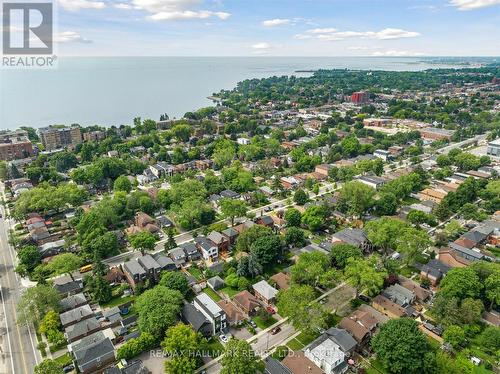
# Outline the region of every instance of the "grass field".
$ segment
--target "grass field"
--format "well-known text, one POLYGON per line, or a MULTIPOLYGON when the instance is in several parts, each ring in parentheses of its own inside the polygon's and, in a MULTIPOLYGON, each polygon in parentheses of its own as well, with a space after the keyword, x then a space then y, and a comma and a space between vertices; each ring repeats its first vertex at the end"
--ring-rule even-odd
POLYGON ((264 329, 266 329, 278 321, 273 317, 271 316, 267 321, 262 318, 263 317, 258 316, 254 316, 252 319, 259 328, 264 329))
POLYGON ((114 297, 108 302, 102 305, 101 306, 101 307, 106 308, 110 308, 116 306, 117 306, 130 302, 134 301, 135 297, 136 296, 130 295, 132 296, 122 297, 118 296, 114 297))
POLYGON ((227 295, 231 298, 235 297, 233 296, 240 292, 238 289, 236 289, 226 286, 220 290, 221 292, 227 295))
POLYGON ((215 292, 210 288, 206 287, 203 291, 205 293, 216 302, 217 302, 223 299, 215 292))
POLYGON ((304 346, 302 343, 295 338, 291 340, 286 345, 293 351, 297 351, 301 350, 304 346))

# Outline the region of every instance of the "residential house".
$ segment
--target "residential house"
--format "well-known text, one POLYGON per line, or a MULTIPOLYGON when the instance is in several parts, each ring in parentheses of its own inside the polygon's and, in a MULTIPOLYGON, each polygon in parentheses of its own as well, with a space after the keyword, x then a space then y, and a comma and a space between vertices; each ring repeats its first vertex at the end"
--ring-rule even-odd
POLYGON ((126 280, 126 276, 125 275, 119 267, 113 267, 108 270, 107 274, 103 277, 106 281, 113 285, 118 284, 126 280))
POLYGON ((328 177, 329 173, 329 171, 335 166, 328 164, 320 164, 315 167, 315 172, 321 174, 326 177, 328 177))
MULTIPOLYGON (((281 362, 282 366, 283 366, 287 369, 289 373, 296 374, 325 374, 326 371, 316 365, 312 360, 308 358, 304 352, 300 351, 296 351, 284 358, 281 362)), ((285 371, 283 372, 277 374, 283 374, 288 373, 285 371)), ((337 374, 337 372, 333 372, 331 373, 337 374)))
POLYGON ((202 293, 194 298, 193 303, 196 309, 200 311, 210 322, 212 326, 212 334, 215 335, 226 332, 227 326, 227 320, 225 312, 220 308, 221 307, 205 293, 202 293))
MULTIPOLYGON (((345 353, 335 339, 331 339, 331 335, 327 331, 304 349, 304 356, 313 362, 318 367, 322 369, 325 373, 332 374, 341 374, 347 371, 346 355, 345 353)), ((354 340, 354 346, 357 344, 354 340)), ((286 361, 284 364, 287 365, 286 361)))
POLYGON ((377 295, 372 301, 373 308, 386 315, 392 318, 399 318, 407 316, 405 309, 399 305, 395 303, 389 299, 381 295, 377 295))
POLYGON ((242 324, 246 318, 245 314, 234 304, 228 300, 221 300, 217 303, 221 309, 225 312, 229 326, 237 326, 242 324))
POLYGON ((267 304, 272 304, 275 302, 277 294, 278 294, 278 290, 271 286, 267 281, 263 280, 260 281, 252 285, 252 287, 254 291, 255 296, 259 299, 263 301, 267 304))
POLYGON ((374 151, 373 155, 378 158, 379 158, 386 162, 392 159, 392 153, 388 150, 387 150, 378 149, 374 151))
POLYGON ((161 271, 174 271, 178 268, 177 267, 174 261, 169 257, 168 257, 162 253, 157 253, 159 254, 154 255, 154 258, 159 265, 160 265, 161 271))
POLYGON ((392 285, 388 287, 382 291, 382 295, 387 298, 399 305, 405 308, 410 305, 414 302, 416 297, 414 293, 401 285, 396 283, 396 284, 392 285))
POLYGON ((207 317, 199 310, 192 304, 187 303, 182 306, 181 313, 181 317, 184 322, 192 326, 195 332, 199 333, 206 337, 212 336, 213 332, 213 327, 211 323, 207 317))
POLYGON ((360 229, 350 228, 346 228, 339 231, 332 235, 332 243, 336 244, 337 243, 344 243, 353 245, 359 248, 366 253, 370 253, 373 247, 369 240, 367 235, 364 230, 360 229))
POLYGON ((149 254, 145 254, 147 255, 142 256, 137 259, 137 261, 143 268, 146 272, 147 277, 148 277, 151 282, 158 282, 160 277, 160 273, 162 269, 161 265, 149 254))
POLYGON ((223 288, 225 285, 225 283, 223 279, 222 278, 218 276, 215 276, 207 280, 207 283, 208 287, 215 291, 216 291, 223 288))
MULTIPOLYGON (((270 356, 269 356, 264 359, 265 366, 264 370, 264 374, 293 374, 283 363, 276 359, 270 356)), ((320 374, 321 372, 322 374, 322 370, 318 368, 320 374)), ((312 361, 311 364, 313 364, 312 361)), ((313 374, 312 371, 311 374, 313 374)))
POLYGON ((181 247, 178 247, 173 249, 168 252, 169 257, 173 260, 177 268, 180 268, 185 265, 186 261, 186 255, 184 251, 181 247))
POLYGON ((195 243, 193 242, 187 242, 189 243, 184 243, 180 245, 180 249, 181 248, 185 251, 185 256, 191 261, 196 261, 201 259, 201 255, 195 243))
POLYGON ((88 304, 79 307, 71 310, 69 310, 60 314, 60 319, 62 327, 65 328, 72 325, 84 320, 95 317, 94 312, 88 304))
POLYGON ((228 240, 230 245, 234 245, 239 234, 235 229, 232 228, 228 228, 224 230, 223 229, 222 233, 228 240))
POLYGON ((236 199, 240 199, 241 195, 235 191, 229 190, 226 189, 226 190, 221 191, 220 194, 221 198, 236 199))
POLYGON ((386 183, 385 179, 374 175, 365 175, 357 178, 355 179, 358 181, 366 185, 375 189, 378 189, 386 183))
POLYGON ((282 183, 283 188, 289 190, 297 188, 301 184, 296 178, 292 177, 281 177, 280 179, 281 185, 282 183))
POLYGON ((423 302, 427 301, 431 295, 431 292, 421 287, 419 284, 412 280, 404 277, 403 276, 399 276, 399 282, 401 286, 412 292, 415 296, 416 300, 417 300, 422 303, 423 302))
POLYGON ((142 284, 147 278, 147 274, 145 269, 141 266, 137 260, 133 259, 128 261, 123 264, 123 269, 126 277, 129 283, 134 290, 138 284, 142 284))
POLYGON ((434 202, 438 204, 442 203, 441 202, 447 194, 447 192, 443 190, 438 189, 426 188, 419 193, 420 200, 425 201, 425 200, 429 200, 434 202))
POLYGON ((81 349, 72 352, 73 354, 78 371, 83 374, 94 373, 102 370, 115 361, 115 352, 114 347, 110 339, 106 337, 106 339, 94 342, 89 342, 89 344, 83 345, 81 349))
POLYGON ((449 271, 450 267, 439 259, 431 259, 428 263, 423 265, 417 263, 416 266, 420 271, 420 277, 423 279, 428 279, 433 286, 436 286, 447 272, 449 271))
POLYGON ((371 335, 370 330, 361 323, 354 319, 345 317, 338 323, 337 327, 345 330, 356 340, 359 345, 363 345, 369 340, 371 335))
POLYGON ((274 226, 274 221, 272 217, 268 215, 264 215, 262 216, 257 218, 256 221, 257 224, 271 228, 275 227, 274 226))
POLYGON ((101 330, 101 323, 94 318, 88 318, 72 325, 66 327, 64 334, 69 343, 72 343, 96 332, 101 330))
POLYGON ((64 298, 59 302, 60 307, 60 311, 63 312, 73 309, 77 308, 86 304, 87 304, 87 300, 84 294, 83 293, 79 293, 77 294, 71 295, 64 298))
POLYGON ((465 267, 470 265, 470 261, 460 256, 458 252, 448 247, 444 247, 439 250, 438 254, 438 258, 440 262, 452 268, 457 267, 465 267))
POLYGON ((213 231, 206 237, 217 246, 219 252, 223 252, 228 250, 229 246, 229 239, 222 234, 216 231, 213 231))
POLYGON ((54 287, 61 295, 65 295, 67 296, 77 294, 82 292, 83 288, 83 283, 81 279, 73 279, 69 276, 62 276, 64 277, 59 277, 54 280, 54 287))
POLYGON ((218 256, 218 247, 210 240, 205 237, 197 237, 193 239, 201 253, 203 258, 206 260, 210 260, 212 261, 217 260, 218 256))
POLYGON ((241 310, 248 315, 254 315, 258 310, 261 306, 260 301, 253 295, 249 291, 245 290, 240 292, 233 297, 233 303, 241 309, 241 310))

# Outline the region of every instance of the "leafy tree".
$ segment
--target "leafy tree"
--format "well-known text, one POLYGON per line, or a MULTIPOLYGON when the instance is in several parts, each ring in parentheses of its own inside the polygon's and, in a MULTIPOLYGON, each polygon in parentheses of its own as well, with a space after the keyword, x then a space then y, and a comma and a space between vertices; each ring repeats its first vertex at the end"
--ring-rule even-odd
POLYGON ((114 182, 114 183, 113 187, 115 191, 124 191, 128 193, 132 190, 132 184, 127 176, 121 175, 114 182))
POLYGON ((361 258, 362 254, 361 250, 357 247, 350 244, 344 243, 335 244, 331 249, 330 255, 332 262, 335 266, 343 270, 347 264, 348 258, 361 258))
POLYGON ((427 232, 411 227, 407 227, 409 228, 404 229, 397 240, 397 244, 396 247, 397 251, 403 254, 405 261, 407 265, 413 264, 421 253, 431 245, 431 241, 427 232))
POLYGON ((61 274, 69 274, 72 278, 72 272, 77 270, 81 266, 82 262, 81 258, 75 254, 71 253, 61 253, 63 254, 56 255, 48 265, 51 271, 56 275, 61 274))
POLYGON ((325 254, 317 251, 309 253, 301 253, 296 263, 291 269, 292 281, 299 284, 307 284, 314 287, 319 286, 329 287, 333 285, 338 281, 339 277, 335 269, 332 269, 330 265, 330 258, 325 254))
POLYGON ((87 288, 92 295, 94 301, 102 305, 112 299, 112 289, 110 283, 101 276, 89 276, 85 278, 86 282, 87 288))
POLYGON ((500 305, 500 269, 496 268, 498 269, 487 277, 484 284, 486 297, 491 303, 490 307, 492 308, 496 305, 500 305))
POLYGON ((189 287, 187 279, 182 272, 163 272, 162 276, 159 283, 160 285, 170 289, 177 290, 184 296, 188 293, 189 287))
POLYGON ((306 244, 306 240, 305 235, 303 230, 297 227, 293 226, 287 228, 284 238, 285 244, 289 246, 296 247, 301 247, 305 245, 306 244))
POLYGON ((383 270, 377 270, 377 259, 373 256, 368 259, 360 259, 348 258, 344 273, 347 282, 351 283, 356 289, 357 296, 361 291, 366 291, 368 295, 375 295, 379 293, 383 286, 387 273, 383 270))
POLYGON ((21 324, 28 324, 33 323, 38 324, 50 309, 56 311, 59 309, 59 294, 54 288, 48 285, 40 284, 36 286, 27 288, 22 294, 17 306, 18 322, 21 324))
POLYGON ((250 345, 250 344, 243 340, 232 339, 226 344, 225 353, 221 361, 222 368, 220 374, 253 374, 257 372, 257 358, 250 345))
POLYGON ((301 212, 294 208, 290 208, 285 211, 284 218, 288 227, 296 227, 300 226, 301 222, 302 214, 301 216, 301 212))
POLYGON ((450 270, 440 284, 440 290, 439 292, 447 297, 456 297, 461 300, 467 298, 479 298, 481 292, 483 288, 479 278, 473 269, 468 267, 463 268, 454 268, 450 270))
POLYGON ((147 251, 152 251, 155 247, 156 239, 154 235, 148 231, 143 231, 139 233, 130 236, 129 240, 132 246, 136 250, 140 250, 143 255, 147 251))
POLYGON ((461 233, 463 232, 463 228, 461 224, 457 221, 456 220, 452 220, 445 226, 444 231, 449 238, 452 239, 456 237, 461 233))
POLYGON ((29 273, 35 268, 35 267, 41 263, 41 256, 40 252, 37 247, 33 245, 28 245, 30 246, 25 246, 20 249, 17 253, 19 260, 20 264, 24 265, 29 273))
POLYGON ((375 209, 376 213, 380 216, 388 215, 392 215, 396 212, 398 205, 398 201, 396 196, 393 193, 388 192, 384 193, 381 193, 379 197, 375 202, 375 209))
POLYGON ((454 325, 452 325, 447 328, 446 329, 443 334, 443 339, 447 342, 451 344, 453 348, 458 349, 464 345, 466 341, 466 338, 464 330, 460 326, 454 325))
POLYGON ((372 338, 371 346, 377 355, 377 359, 381 362, 385 369, 392 373, 422 373, 427 372, 428 368, 426 362, 432 354, 427 340, 418 328, 418 324, 414 320, 407 318, 394 319, 389 321, 381 327, 379 334, 372 338))
POLYGON ((387 253, 389 249, 394 249, 396 246, 396 242, 399 235, 407 226, 402 220, 386 217, 382 217, 382 218, 368 222, 365 226, 365 230, 369 239, 373 245, 382 249, 384 253, 387 253))
POLYGON ((479 341, 481 345, 481 347, 485 349, 488 353, 493 354, 498 354, 498 350, 500 346, 500 327, 488 326, 484 330, 479 337, 479 341))
POLYGON ((254 225, 241 233, 238 237, 237 241, 236 246, 237 251, 249 252, 252 245, 255 241, 261 237, 264 237, 272 235, 272 231, 270 228, 260 225, 254 225))
POLYGON ((63 368, 61 364, 58 362, 54 360, 50 359, 44 359, 41 363, 35 366, 34 370, 34 374, 64 374, 63 368))
POLYGON ((312 205, 307 208, 302 216, 302 224, 306 225, 312 231, 317 231, 323 227, 327 224, 328 212, 326 207, 322 205, 312 205))
POLYGON ((373 198, 375 194, 375 190, 372 188, 358 181, 352 181, 343 185, 342 189, 340 190, 339 205, 342 210, 353 216, 362 216, 368 209, 372 207, 374 203, 373 198))
POLYGON ((137 356, 142 352, 155 347, 157 343, 157 339, 151 334, 146 332, 141 332, 139 337, 131 339, 126 342, 118 348, 117 353, 117 359, 124 359, 128 360, 133 358, 137 356))
POLYGON ((294 194, 293 201, 298 205, 304 205, 308 200, 308 196, 305 191, 301 189, 297 189, 294 194))
POLYGON ((268 235, 257 239, 253 242, 250 248, 250 253, 258 260, 261 265, 265 267, 273 264, 276 259, 281 255, 282 249, 283 244, 280 237, 276 235, 268 235))
POLYGON ((183 299, 182 295, 179 291, 169 289, 164 286, 159 285, 151 289, 146 291, 137 298, 134 307, 137 311, 139 316, 138 323, 141 332, 146 332, 151 334, 158 339, 162 337, 167 328, 175 324, 177 317, 180 312, 183 299))
POLYGON ((200 350, 203 343, 201 336, 194 331, 191 326, 180 323, 171 327, 167 330, 165 339, 161 343, 162 347, 170 358, 165 361, 165 372, 169 374, 181 374, 194 373, 198 365, 198 361, 196 352, 200 350))
POLYGON ((297 285, 293 284, 289 289, 280 291, 277 298, 277 305, 280 315, 289 317, 294 327, 298 330, 306 331, 310 332, 314 331, 318 328, 326 328, 326 316, 325 312, 320 304, 314 301, 316 296, 313 288, 308 285, 297 285))
POLYGON ((222 199, 220 203, 222 212, 225 217, 231 219, 231 226, 234 226, 234 218, 245 216, 247 211, 247 207, 244 201, 235 199, 222 199))
POLYGON ((432 306, 432 313, 440 323, 446 326, 455 325, 464 325, 477 323, 481 317, 483 310, 483 305, 481 301, 477 299, 467 298, 462 301, 456 297, 448 297, 440 292, 439 291, 432 306))

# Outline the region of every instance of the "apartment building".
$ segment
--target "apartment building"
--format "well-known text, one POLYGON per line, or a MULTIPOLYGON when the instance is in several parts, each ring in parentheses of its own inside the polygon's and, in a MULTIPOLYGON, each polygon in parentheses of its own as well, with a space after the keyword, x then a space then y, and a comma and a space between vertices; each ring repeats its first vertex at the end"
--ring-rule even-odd
POLYGON ((41 128, 38 130, 42 143, 46 150, 53 150, 61 148, 69 147, 73 147, 78 144, 82 143, 82 135, 79 126, 64 127, 60 127, 48 126, 50 127, 41 128))
POLYGON ((28 139, 27 132, 22 130, 15 131, 0 131, 0 160, 4 161, 8 161, 30 157, 34 155, 34 152, 31 141, 28 139))

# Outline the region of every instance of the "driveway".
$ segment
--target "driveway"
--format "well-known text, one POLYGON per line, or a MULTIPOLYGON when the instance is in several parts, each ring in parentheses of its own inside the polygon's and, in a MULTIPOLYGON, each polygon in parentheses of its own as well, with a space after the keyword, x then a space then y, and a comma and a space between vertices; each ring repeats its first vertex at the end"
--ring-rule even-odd
POLYGON ((351 299, 355 298, 356 294, 356 290, 351 286, 347 284, 344 284, 326 297, 325 308, 330 311, 334 311, 337 315, 344 316, 349 314, 350 307, 349 302, 351 299))
POLYGON ((148 351, 141 353, 137 358, 141 360, 146 368, 150 370, 152 374, 164 374, 165 371, 164 366, 165 358, 161 356, 161 348, 158 348, 158 350, 148 351))

